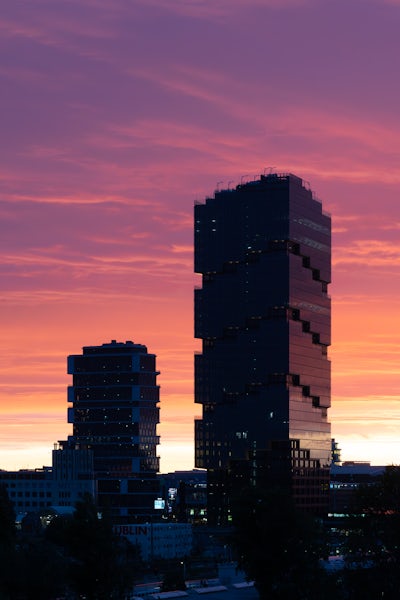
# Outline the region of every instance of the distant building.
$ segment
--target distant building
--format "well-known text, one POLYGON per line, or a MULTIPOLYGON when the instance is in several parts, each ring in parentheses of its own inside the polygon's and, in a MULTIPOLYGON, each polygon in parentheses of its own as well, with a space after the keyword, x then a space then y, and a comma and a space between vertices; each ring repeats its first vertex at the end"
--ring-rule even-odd
POLYGON ((329 358, 331 309, 328 287, 331 277, 331 220, 306 184, 293 174, 270 174, 235 188, 215 192, 214 196, 195 206, 195 272, 202 274, 202 287, 195 290, 195 337, 202 339, 202 353, 195 356, 195 401, 202 405, 202 417, 195 422, 195 466, 208 471, 208 519, 211 526, 230 523, 230 505, 232 493, 246 482, 266 486, 276 482, 290 489, 298 507, 320 515, 326 514, 328 509, 331 438, 327 412, 330 405, 330 365, 329 358))
POLYGON ((345 461, 341 465, 333 464, 331 468, 330 497, 329 515, 334 518, 341 518, 351 515, 354 511, 354 504, 355 494, 361 485, 365 486, 372 485, 379 483, 385 471, 386 466, 372 466, 369 462, 359 461, 345 461))
POLYGON ((160 490, 157 474, 159 470, 159 459, 156 452, 159 439, 155 431, 159 420, 159 387, 156 382, 158 373, 155 366, 156 358, 154 354, 148 354, 146 346, 128 341, 122 344, 114 340, 99 346, 84 346, 82 355, 72 355, 68 357, 68 371, 73 377, 73 385, 68 388, 68 400, 73 404, 69 411, 69 422, 73 424, 73 435, 68 438, 69 445, 90 450, 93 454, 93 468, 97 489, 98 508, 108 511, 115 522, 119 524, 145 521, 158 514, 155 506, 160 490))
POLYGON ((334 439, 332 439, 332 464, 336 465, 340 465, 341 461, 341 450, 339 447, 338 442, 334 439))
POLYGON ((62 508, 73 507, 87 494, 95 496, 95 485, 92 468, 92 458, 89 451, 71 447, 67 452, 57 445, 53 452, 53 462, 52 467, 47 467, 14 471, 0 471, 0 484, 4 484, 17 516, 21 516, 32 512, 44 514, 50 510, 54 512, 62 508))
POLYGON ((42 511, 50 508, 58 499, 53 480, 52 470, 50 467, 12 471, 0 471, 0 484, 4 485, 14 509, 16 515, 42 511))
POLYGON ((81 500, 87 493, 96 499, 97 489, 93 471, 93 452, 89 449, 76 446, 64 441, 60 441, 57 445, 56 443, 52 452, 52 471, 54 486, 58 494, 58 501, 55 506, 75 506, 77 501, 81 500))
POLYGON ((204 525, 207 521, 207 474, 205 470, 195 470, 188 471, 177 471, 159 475, 166 504, 166 514, 168 518, 180 522, 184 522, 204 525))

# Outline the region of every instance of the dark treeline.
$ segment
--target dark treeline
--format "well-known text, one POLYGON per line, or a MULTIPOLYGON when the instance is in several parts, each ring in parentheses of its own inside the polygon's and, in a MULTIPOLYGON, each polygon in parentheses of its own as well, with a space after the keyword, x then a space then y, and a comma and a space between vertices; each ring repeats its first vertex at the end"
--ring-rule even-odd
POLYGON ((400 596, 400 467, 387 467, 381 480, 377 484, 361 486, 355 495, 351 514, 339 524, 325 523, 297 510, 292 503, 289 495, 281 490, 271 490, 267 493, 259 490, 246 490, 237 500, 234 512, 235 531, 233 544, 237 552, 239 564, 244 570, 249 580, 253 580, 262 600, 284 600, 288 598, 302 600, 332 599, 341 600, 398 600, 400 596), (336 570, 326 569, 326 558, 337 549, 343 557, 343 568, 336 570))
POLYGON ((43 529, 39 516, 27 515, 19 532, 15 528, 15 516, 5 488, 0 489, 0 600, 49 600, 59 597, 73 598, 84 597, 90 600, 123 599, 132 589, 140 560, 138 550, 123 538, 114 536, 110 522, 105 515, 99 520, 96 507, 91 497, 87 496, 83 501, 77 504, 75 512, 69 516, 56 516, 47 527, 43 529))
MULTIPOLYGON (((248 579, 254 581, 261 600, 331 600, 397 600, 400 596, 400 467, 387 467, 380 481, 372 485, 361 486, 355 495, 352 513, 339 524, 325 523, 295 509, 289 495, 281 490, 245 490, 235 501, 233 514, 235 526, 229 541, 240 568, 244 570, 248 579), (326 558, 338 549, 343 558, 343 569, 326 570, 326 558)), ((87 600, 126 599, 144 571, 139 551, 123 538, 115 536, 106 514, 100 520, 92 497, 86 497, 71 516, 56 516, 44 529, 38 516, 27 515, 20 531, 15 530, 15 514, 4 487, 0 487, 0 600, 52 600, 61 597, 73 600, 84 596, 87 600)), ((163 590, 186 588, 182 571, 178 563, 169 567, 164 574, 163 590)))
POLYGON ((278 488, 265 492, 255 489, 243 491, 242 495, 235 501, 233 514, 235 526, 233 545, 236 550, 239 564, 249 579, 254 581, 261 600, 318 599, 338 598, 333 580, 328 583, 329 575, 321 566, 320 559, 327 556, 329 552, 327 536, 321 522, 295 508, 288 493, 278 488))

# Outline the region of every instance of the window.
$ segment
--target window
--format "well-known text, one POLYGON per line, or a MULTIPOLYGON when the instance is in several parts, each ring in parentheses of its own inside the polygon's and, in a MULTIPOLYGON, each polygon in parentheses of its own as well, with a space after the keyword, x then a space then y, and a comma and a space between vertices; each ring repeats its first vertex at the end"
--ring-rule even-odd
POLYGON ((315 344, 319 344, 320 342, 320 334, 318 333, 313 333, 312 336, 312 342, 315 344))

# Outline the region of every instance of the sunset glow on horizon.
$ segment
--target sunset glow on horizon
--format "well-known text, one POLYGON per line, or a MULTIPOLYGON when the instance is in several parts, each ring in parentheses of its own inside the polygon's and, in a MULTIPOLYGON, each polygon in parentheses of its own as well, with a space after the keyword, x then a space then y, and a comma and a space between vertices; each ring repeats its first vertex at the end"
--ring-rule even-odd
POLYGON ((50 466, 52 445, 73 432, 67 421, 67 355, 80 353, 83 346, 130 340, 144 345, 156 355, 160 393, 161 472, 194 468, 194 418, 201 415, 201 407, 194 404, 193 357, 201 343, 193 337, 193 288, 201 282, 193 272, 193 206, 219 189, 232 187, 268 172, 292 172, 307 182, 332 218, 332 345, 329 352, 332 363, 332 406, 328 415, 344 460, 362 460, 377 464, 400 464, 400 82, 398 76, 400 0, 213 0, 47 0, 5 4, 0 13, 1 80, 0 243, 1 262, 0 411, 0 470, 50 466))

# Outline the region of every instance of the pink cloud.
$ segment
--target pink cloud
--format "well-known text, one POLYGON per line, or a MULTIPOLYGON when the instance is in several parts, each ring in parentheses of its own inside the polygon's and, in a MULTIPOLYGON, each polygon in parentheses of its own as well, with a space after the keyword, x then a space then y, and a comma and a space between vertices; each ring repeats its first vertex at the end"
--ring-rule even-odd
POLYGON ((150 6, 180 14, 196 18, 221 18, 236 12, 240 12, 245 9, 261 7, 263 8, 280 9, 305 6, 310 4, 313 0, 220 0, 216 0, 211 4, 205 0, 191 0, 187 1, 181 0, 168 0, 166 3, 161 0, 141 0, 146 6, 150 6))
POLYGON ((355 240, 351 247, 347 246, 340 247, 336 246, 333 261, 334 266, 346 263, 356 264, 360 263, 367 268, 380 267, 384 266, 391 267, 394 271, 400 264, 400 245, 380 240, 365 239, 363 240, 355 240))

